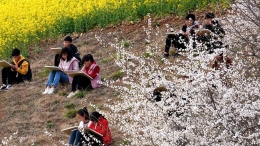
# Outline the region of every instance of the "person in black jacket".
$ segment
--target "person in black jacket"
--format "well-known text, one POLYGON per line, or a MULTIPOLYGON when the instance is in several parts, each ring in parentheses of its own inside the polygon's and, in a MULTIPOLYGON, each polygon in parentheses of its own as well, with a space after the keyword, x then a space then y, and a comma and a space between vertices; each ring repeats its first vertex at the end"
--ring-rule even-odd
MULTIPOLYGON (((196 18, 194 14, 189 14, 186 16, 186 20, 185 23, 182 27, 177 34, 169 34, 166 39, 165 48, 164 57, 168 57, 169 55, 169 50, 172 44, 177 49, 176 52, 179 49, 185 49, 186 47, 185 43, 188 43, 189 41, 189 36, 194 36, 195 34, 195 29, 199 28, 199 24, 197 20, 196 22, 196 18)), ((178 56, 178 53, 175 53, 174 56, 178 56)))
POLYGON ((198 37, 198 40, 206 45, 207 49, 208 52, 209 50, 209 53, 213 53, 213 50, 217 48, 221 48, 223 44, 220 40, 224 37, 225 33, 224 29, 221 26, 218 21, 214 19, 215 17, 213 13, 207 13, 205 16, 205 23, 204 28, 211 31, 211 34, 209 35, 202 35, 198 37))
MULTIPOLYGON (((69 49, 71 52, 73 56, 74 57, 80 61, 81 63, 80 53, 78 51, 77 47, 73 44, 72 43, 72 38, 70 36, 66 36, 64 39, 64 47, 69 49)), ((60 54, 56 54, 55 57, 54 62, 54 66, 59 66, 60 54)))

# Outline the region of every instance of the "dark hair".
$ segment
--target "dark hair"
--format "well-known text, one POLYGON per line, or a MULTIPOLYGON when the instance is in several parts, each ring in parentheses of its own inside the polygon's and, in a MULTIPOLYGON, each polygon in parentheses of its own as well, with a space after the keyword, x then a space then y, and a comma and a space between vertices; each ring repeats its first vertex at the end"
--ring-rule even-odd
POLYGON ((70 36, 66 36, 64 39, 64 41, 67 41, 72 42, 72 38, 70 36))
POLYGON ((210 18, 212 19, 215 18, 214 14, 212 13, 207 13, 205 17, 205 19, 210 18))
POLYGON ((92 112, 90 116, 90 120, 94 122, 97 122, 102 115, 98 112, 97 111, 93 111, 95 112, 92 112))
POLYGON ((19 56, 20 54, 20 50, 16 48, 15 47, 12 51, 12 54, 10 55, 15 56, 19 56))
POLYGON ((186 16, 186 20, 189 20, 191 18, 194 22, 196 19, 196 18, 194 14, 189 14, 186 16))
POLYGON ((70 61, 73 57, 72 53, 68 48, 64 47, 65 48, 62 48, 60 55, 60 59, 64 60, 66 59, 62 58, 62 54, 67 54, 67 61, 70 61))
POLYGON ((93 64, 94 61, 93 56, 90 54, 86 54, 88 55, 83 56, 82 61, 83 64, 85 61, 89 61, 90 60, 93 64))
POLYGON ((82 109, 78 110, 77 114, 78 114, 83 117, 85 117, 85 120, 89 120, 89 115, 88 111, 86 107, 85 107, 82 109))

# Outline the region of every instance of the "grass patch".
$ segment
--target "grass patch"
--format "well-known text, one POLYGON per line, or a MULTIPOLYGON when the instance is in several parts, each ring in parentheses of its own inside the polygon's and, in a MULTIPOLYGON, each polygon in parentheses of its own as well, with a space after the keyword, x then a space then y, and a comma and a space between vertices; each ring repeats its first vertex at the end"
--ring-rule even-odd
POLYGON ((45 123, 46 128, 50 129, 55 127, 55 124, 50 120, 48 120, 46 124, 45 123))
POLYGON ((123 77, 124 73, 120 70, 118 70, 114 72, 110 75, 110 78, 114 79, 115 80, 116 80, 123 77))
POLYGON ((113 60, 113 58, 109 57, 105 58, 104 57, 101 61, 101 63, 107 63, 113 60))
POLYGON ((76 109, 70 109, 65 113, 65 117, 68 118, 72 118, 76 117, 77 111, 76 109))
POLYGON ((41 78, 46 77, 50 74, 50 70, 46 68, 44 68, 43 67, 42 72, 39 73, 39 75, 41 78))
POLYGON ((149 58, 153 56, 149 53, 149 52, 145 52, 144 55, 144 57, 149 58))
POLYGON ((76 105, 72 103, 67 103, 69 104, 64 105, 64 108, 69 109, 75 109, 76 105))
POLYGON ((88 92, 88 90, 84 90, 82 91, 81 91, 75 94, 74 97, 79 98, 84 98, 84 97, 88 92))
POLYGON ((56 100, 52 102, 52 105, 55 105, 61 102, 58 100, 56 100))

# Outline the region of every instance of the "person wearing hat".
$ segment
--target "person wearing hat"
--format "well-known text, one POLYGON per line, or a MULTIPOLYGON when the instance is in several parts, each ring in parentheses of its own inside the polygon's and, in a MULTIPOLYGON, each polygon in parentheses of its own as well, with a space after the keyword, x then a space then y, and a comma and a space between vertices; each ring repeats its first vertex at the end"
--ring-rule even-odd
POLYGON ((20 50, 16 48, 12 50, 12 54, 11 54, 13 58, 13 61, 10 67, 2 69, 2 85, 0 88, 2 90, 8 90, 12 88, 12 84, 14 83, 18 83, 26 81, 31 81, 32 77, 31 69, 30 68, 29 61, 28 61, 20 54, 20 50))
MULTIPOLYGON (((166 39, 165 49, 164 56, 165 57, 169 57, 169 50, 172 44, 177 49, 176 52, 179 49, 185 49, 186 47, 185 43, 188 43, 189 41, 189 36, 194 36, 195 34, 195 29, 199 28, 199 24, 197 20, 196 22, 196 18, 194 14, 189 14, 186 16, 186 20, 185 23, 179 31, 177 35, 175 34, 169 34, 166 39)), ((179 54, 177 52, 173 55, 175 56, 178 56, 179 54)))
POLYGON ((204 28, 208 30, 213 33, 210 35, 204 35, 198 36, 198 40, 207 46, 207 51, 209 51, 209 53, 213 53, 213 50, 217 48, 221 48, 223 44, 220 39, 224 37, 225 33, 224 29, 221 26, 218 21, 214 19, 215 17, 215 15, 214 14, 209 12, 205 16, 205 23, 204 28))
POLYGON ((73 77, 72 85, 72 89, 70 94, 66 97, 69 98, 70 98, 74 96, 74 95, 82 90, 91 89, 96 88, 101 86, 100 81, 101 83, 100 69, 99 65, 97 65, 93 58, 94 57, 90 54, 86 54, 82 59, 82 62, 84 66, 82 67, 81 71, 85 73, 94 79, 90 79, 82 75, 77 75, 73 77))

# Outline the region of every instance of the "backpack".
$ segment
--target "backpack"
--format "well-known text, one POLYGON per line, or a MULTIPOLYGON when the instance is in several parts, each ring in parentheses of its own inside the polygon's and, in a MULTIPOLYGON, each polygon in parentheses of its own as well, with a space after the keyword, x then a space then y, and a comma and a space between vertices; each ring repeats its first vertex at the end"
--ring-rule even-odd
POLYGON ((29 62, 28 63, 28 73, 27 71, 26 75, 22 75, 22 79, 30 82, 32 78, 32 74, 29 61, 26 59, 24 59, 20 61, 18 65, 18 67, 21 67, 22 63, 25 61, 29 62))

